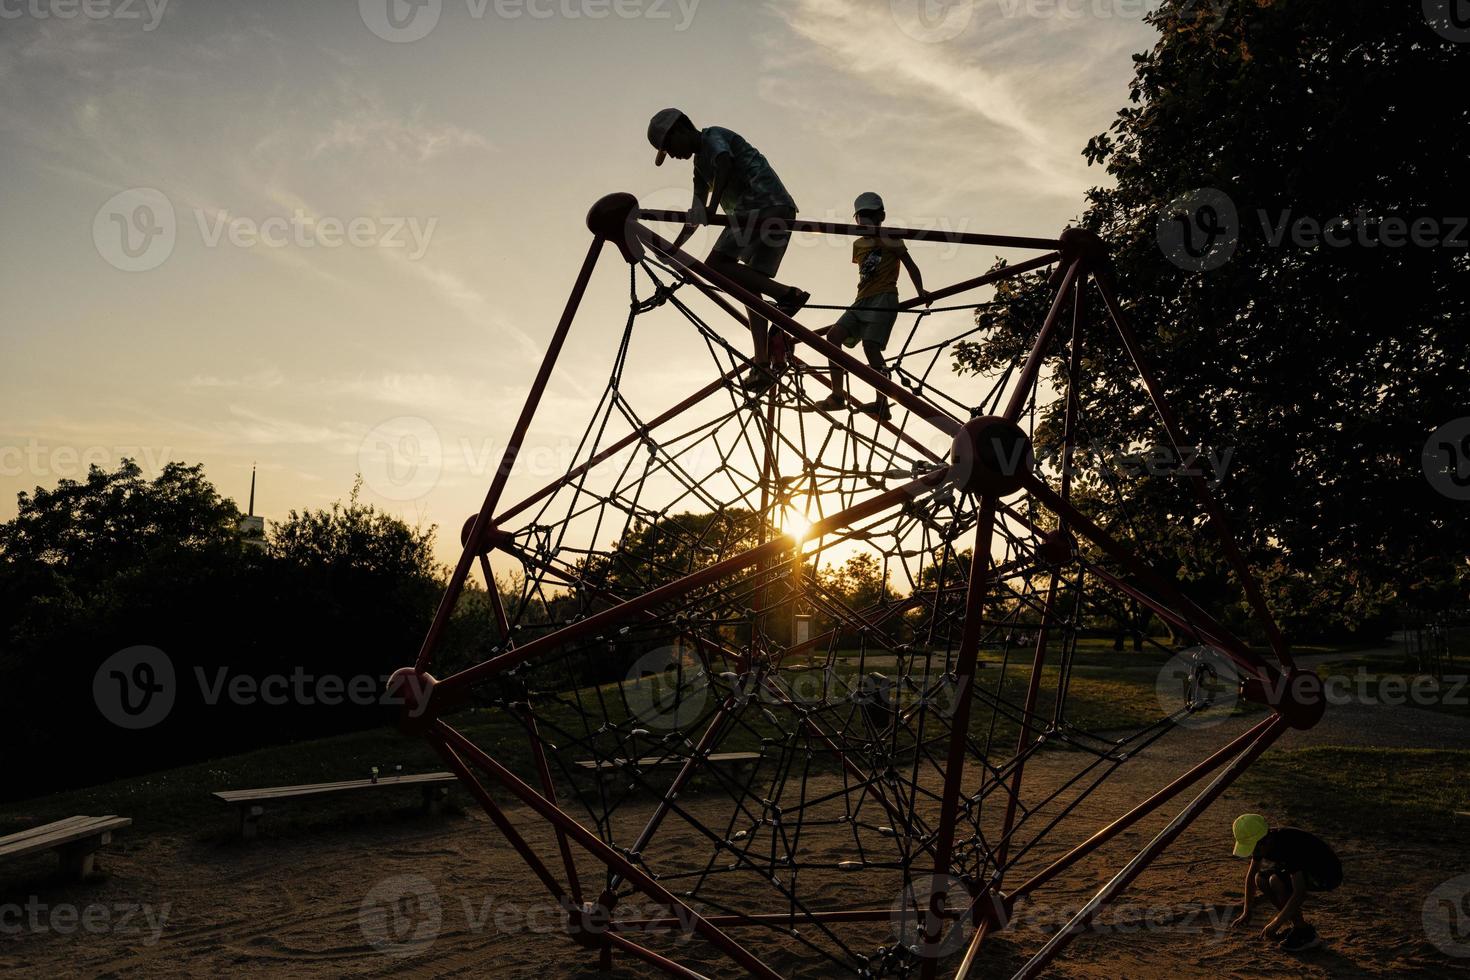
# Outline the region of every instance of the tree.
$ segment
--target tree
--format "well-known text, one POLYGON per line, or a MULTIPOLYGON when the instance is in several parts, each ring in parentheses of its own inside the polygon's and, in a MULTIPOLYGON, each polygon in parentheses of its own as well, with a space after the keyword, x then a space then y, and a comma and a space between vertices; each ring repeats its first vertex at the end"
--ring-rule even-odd
MULTIPOLYGON (((1431 430, 1467 413, 1466 365, 1470 365, 1470 255, 1463 240, 1461 174, 1470 149, 1470 105, 1465 97, 1470 45, 1452 43, 1433 29, 1419 5, 1360 0, 1259 0, 1225 7, 1170 0, 1149 17, 1161 34, 1153 50, 1137 56, 1130 105, 1083 152, 1090 162, 1104 165, 1115 186, 1091 190, 1081 222, 1112 245, 1118 292, 1187 435, 1232 455, 1220 492, 1256 568, 1298 580, 1295 597, 1317 596, 1344 630, 1379 621, 1383 605, 1431 566, 1464 570, 1470 523, 1423 479, 1419 454, 1431 430), (1184 220, 1195 245, 1215 244, 1204 269, 1180 267, 1160 243, 1159 224, 1184 220), (1398 222, 1447 238, 1437 248, 1404 243, 1398 222), (1199 208, 1201 188, 1223 193, 1224 207, 1199 208), (1374 601, 1342 608, 1338 584, 1374 601), (1328 244, 1312 231, 1324 225, 1347 244, 1328 244)), ((1131 364, 1094 302, 1084 345, 1087 438, 1127 449, 1145 448, 1160 438, 1131 364)), ((1220 558, 1199 532, 1185 480, 1149 478, 1125 481, 1119 491, 1136 515, 1153 515, 1141 535, 1170 567, 1222 602, 1220 558)), ((978 317, 986 331, 956 355, 959 369, 980 372, 1012 361, 1028 347, 1047 296, 1040 276, 1001 289, 998 306, 978 317)), ((1046 409, 1040 440, 1058 438, 1060 403, 1046 409)), ((1061 380, 1062 351, 1052 351, 1053 379, 1061 380)), ((1297 619, 1311 633, 1312 613, 1297 619)))

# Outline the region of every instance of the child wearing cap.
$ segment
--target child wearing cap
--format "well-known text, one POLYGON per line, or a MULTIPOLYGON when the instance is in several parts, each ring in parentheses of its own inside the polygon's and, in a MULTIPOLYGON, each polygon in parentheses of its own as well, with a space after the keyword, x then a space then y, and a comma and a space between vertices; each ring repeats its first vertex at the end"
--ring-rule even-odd
POLYGON ((1341 863, 1332 848, 1318 836, 1298 828, 1284 827, 1272 830, 1262 815, 1244 813, 1233 822, 1234 856, 1251 859, 1246 875, 1244 904, 1232 927, 1244 927, 1251 918, 1256 890, 1266 895, 1278 910, 1262 931, 1261 939, 1280 940, 1279 947, 1286 952, 1300 952, 1320 945, 1320 939, 1314 927, 1305 921, 1301 911, 1309 893, 1335 890, 1342 882, 1341 863))
MULTIPOLYGON (((898 283, 900 266, 906 270, 919 296, 927 302, 929 295, 923 285, 921 273, 902 240, 881 238, 881 226, 886 217, 885 205, 878 194, 868 191, 857 198, 854 205, 856 223, 871 229, 873 234, 854 240, 853 262, 859 266, 859 285, 854 303, 830 329, 827 336, 830 341, 854 348, 860 341, 868 364, 886 375, 887 371, 883 353, 898 315, 898 283)), ((846 404, 846 373, 833 361, 831 367, 832 394, 816 406, 825 411, 838 410, 846 404)), ((890 418, 886 399, 880 391, 876 401, 862 409, 883 419, 890 418)))
MULTIPOLYGON (((658 153, 655 162, 660 167, 668 155, 681 160, 693 158, 694 194, 688 222, 673 244, 680 248, 714 208, 723 207, 730 220, 706 259, 708 266, 754 293, 770 297, 781 311, 793 317, 811 298, 804 290, 775 281, 790 240, 789 222, 798 212, 794 201, 763 154, 735 132, 718 126, 699 130, 681 110, 670 108, 653 115, 647 137, 658 153), (778 227, 766 227, 774 220, 778 227)), ((776 381, 770 370, 768 321, 752 309, 746 309, 754 344, 754 368, 740 381, 747 390, 759 393, 776 381)))

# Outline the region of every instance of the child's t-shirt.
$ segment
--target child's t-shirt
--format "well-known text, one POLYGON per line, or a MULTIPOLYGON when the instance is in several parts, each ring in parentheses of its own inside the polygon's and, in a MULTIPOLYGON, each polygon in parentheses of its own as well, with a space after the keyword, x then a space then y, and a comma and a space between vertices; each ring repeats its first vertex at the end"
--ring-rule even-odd
POLYGON ((853 249, 853 262, 859 265, 859 285, 856 299, 860 301, 897 290, 901 255, 907 251, 903 240, 880 241, 873 237, 855 238, 853 249))

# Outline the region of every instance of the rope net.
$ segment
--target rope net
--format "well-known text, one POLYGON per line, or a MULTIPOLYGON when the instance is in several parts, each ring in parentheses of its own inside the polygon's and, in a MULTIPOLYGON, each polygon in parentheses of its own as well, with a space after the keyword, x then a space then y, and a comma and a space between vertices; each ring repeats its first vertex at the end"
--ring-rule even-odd
MULTIPOLYGON (((1007 890, 1038 874, 1096 828, 1094 797, 1120 767, 1210 703, 1204 668, 1185 667, 1178 687, 1119 726, 1116 711, 1074 696, 1083 636, 1125 602, 1151 598, 1136 576, 1031 495, 969 493, 952 478, 951 431, 963 420, 996 415, 1007 405, 1030 436, 1050 399, 1072 398, 1064 444, 1087 442, 1087 415, 1067 370, 1082 332, 1058 329, 1049 357, 1061 364, 1062 392, 1016 365, 986 379, 956 377, 948 368, 955 344, 976 332, 972 322, 942 335, 920 310, 885 370, 931 412, 895 403, 891 416, 817 407, 832 392, 825 354, 778 343, 775 385, 754 397, 741 388, 749 336, 724 324, 740 299, 692 272, 673 250, 649 249, 630 264, 629 307, 610 372, 566 474, 494 518, 493 556, 503 578, 489 576, 488 543, 472 547, 495 595, 494 649, 463 677, 479 716, 510 720, 523 747, 480 746, 564 819, 553 818, 560 854, 540 853, 532 867, 566 910, 573 938, 604 956, 626 952, 669 972, 716 928, 749 956, 785 975, 908 976, 961 958, 979 929, 1003 927, 1007 890), (633 355, 652 320, 705 351, 710 382, 660 417, 639 413, 627 393, 657 384, 660 366, 633 355), (612 922, 588 938, 586 910, 596 907, 612 922), (573 835, 571 821, 605 845, 615 859, 573 835)), ((1089 474, 1086 515, 1116 541, 1129 541, 1129 516, 1105 467, 1089 474)), ((1177 643, 1211 649, 1220 627, 1187 604, 1168 619, 1177 643)), ((761 972, 716 940, 710 969, 761 972)), ((452 763, 466 755, 442 740, 460 716, 437 720, 436 742, 452 763)))

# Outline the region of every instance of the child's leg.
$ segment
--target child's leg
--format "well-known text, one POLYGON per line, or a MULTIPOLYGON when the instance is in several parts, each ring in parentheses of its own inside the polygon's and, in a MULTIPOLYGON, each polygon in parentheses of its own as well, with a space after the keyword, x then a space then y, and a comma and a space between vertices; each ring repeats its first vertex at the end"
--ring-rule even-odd
POLYGON ((1278 875, 1270 872, 1259 872, 1256 877, 1256 882, 1258 890, 1271 901, 1277 909, 1283 908, 1287 893, 1278 875))
MULTIPOLYGON (((846 386, 846 373, 835 360, 829 360, 833 396, 839 396, 844 394, 846 386)), ((840 321, 831 327, 826 335, 826 339, 835 345, 841 347, 849 335, 846 326, 840 321)))
MULTIPOLYGON (((881 344, 871 340, 864 340, 863 348, 867 363, 886 378, 889 374, 883 354, 883 348, 881 344)), ((886 397, 882 391, 878 391, 876 400, 880 403, 886 403, 886 397)))
POLYGON ((785 299, 792 291, 794 287, 780 283, 768 275, 721 252, 712 252, 706 261, 709 266, 746 289, 774 300, 785 299))

